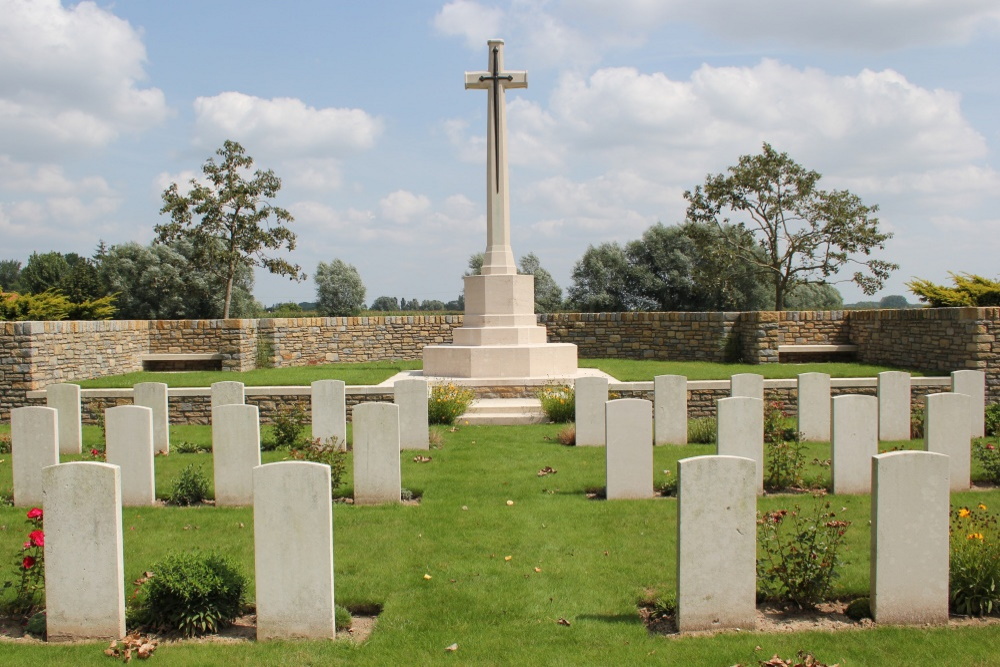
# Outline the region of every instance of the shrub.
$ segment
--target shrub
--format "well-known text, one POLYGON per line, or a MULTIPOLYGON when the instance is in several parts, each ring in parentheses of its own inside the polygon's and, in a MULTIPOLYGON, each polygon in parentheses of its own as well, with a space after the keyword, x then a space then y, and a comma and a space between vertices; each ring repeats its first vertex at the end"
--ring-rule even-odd
POLYGON ((246 576, 227 559, 217 554, 194 551, 169 554, 151 568, 152 575, 142 586, 139 592, 135 617, 140 624, 153 629, 177 631, 188 637, 215 632, 229 625, 241 614, 248 582, 246 576))
POLYGON ((8 614, 29 616, 44 606, 44 547, 43 510, 37 507, 29 510, 26 514, 26 521, 30 527, 22 548, 16 553, 15 562, 16 579, 4 581, 3 589, 14 588, 14 598, 3 605, 3 610, 8 614))
POLYGON ((924 438, 925 432, 925 412, 924 408, 921 407, 912 409, 910 420, 910 439, 920 439, 924 438))
POLYGON ((452 425, 458 417, 465 413, 475 399, 475 392, 471 388, 458 386, 450 383, 446 385, 436 385, 431 388, 431 393, 428 403, 428 419, 430 424, 439 424, 452 425))
POLYGON ((828 502, 817 506, 813 515, 804 515, 797 505, 791 510, 777 510, 758 516, 758 543, 763 555, 757 561, 758 590, 763 597, 780 602, 789 602, 805 608, 811 608, 829 596, 839 561, 838 553, 844 542, 844 535, 851 522, 837 519, 828 502))
POLYGON ((189 441, 184 440, 171 445, 173 452, 180 454, 191 454, 209 451, 209 449, 199 444, 189 441))
POLYGON ((717 436, 717 422, 715 418, 709 417, 702 417, 689 420, 688 427, 688 442, 691 444, 715 444, 717 436))
POLYGON ((769 401, 765 403, 764 416, 765 467, 764 476, 764 487, 769 491, 774 491, 802 487, 802 473, 805 463, 804 447, 799 438, 799 433, 793 428, 786 427, 787 414, 782 411, 777 401, 769 401))
POLYGON ((1000 435, 1000 403, 995 403, 987 406, 985 410, 985 431, 987 435, 994 436, 1000 435))
POLYGON ((956 614, 978 616, 993 613, 996 608, 1000 608, 1000 532, 997 528, 997 520, 993 518, 984 504, 979 504, 973 508, 963 507, 953 510, 950 529, 950 608, 956 614))
POLYGON ((272 424, 272 437, 262 444, 262 449, 267 452, 276 449, 294 449, 303 445, 306 440, 303 433, 305 429, 307 420, 304 411, 297 405, 291 408, 282 408, 277 411, 272 424))
POLYGON ((208 479, 200 467, 189 464, 181 471, 180 475, 171 490, 166 501, 168 505, 188 506, 202 503, 207 499, 209 490, 208 479))
POLYGON ((349 630, 352 626, 352 617, 349 610, 339 605, 335 605, 335 630, 339 631, 344 630, 349 630))
POLYGON ((0 434, 0 454, 10 454, 12 449, 11 435, 7 434, 0 434))
POLYGON ((335 438, 331 437, 324 441, 318 438, 313 440, 306 446, 292 449, 289 454, 292 459, 326 464, 330 467, 332 492, 335 494, 341 483, 347 468, 347 453, 341 442, 335 438))
POLYGON ((1000 484, 1000 448, 991 443, 978 440, 973 443, 972 455, 980 464, 984 470, 987 480, 995 484, 1000 484))
POLYGON ((564 385, 547 385, 538 392, 537 396, 541 403, 544 412, 550 421, 557 423, 566 423, 575 421, 575 392, 572 387, 564 385))

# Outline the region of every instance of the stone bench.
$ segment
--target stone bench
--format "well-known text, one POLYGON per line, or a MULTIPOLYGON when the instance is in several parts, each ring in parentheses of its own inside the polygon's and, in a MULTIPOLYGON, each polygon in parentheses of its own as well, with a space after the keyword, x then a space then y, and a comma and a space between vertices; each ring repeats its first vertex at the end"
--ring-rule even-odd
POLYGON ((140 355, 143 371, 183 371, 206 370, 222 370, 222 361, 224 357, 221 353, 152 353, 140 355))
POLYGON ((777 349, 780 361, 797 361, 801 360, 816 361, 828 361, 853 359, 858 351, 859 346, 852 344, 807 344, 791 345, 778 345, 777 349))

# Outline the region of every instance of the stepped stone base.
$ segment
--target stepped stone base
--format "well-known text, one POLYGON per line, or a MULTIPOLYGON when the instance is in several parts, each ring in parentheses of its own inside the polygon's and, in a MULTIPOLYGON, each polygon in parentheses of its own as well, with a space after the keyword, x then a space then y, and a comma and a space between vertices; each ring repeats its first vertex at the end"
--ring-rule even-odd
POLYGON ((455 422, 463 425, 514 425, 544 423, 548 420, 538 399, 477 399, 467 411, 455 422))
POLYGON ((424 376, 467 378, 539 378, 573 376, 577 370, 577 348, 574 344, 556 343, 550 344, 543 343, 523 345, 485 345, 479 346, 445 345, 426 346, 423 351, 424 376))

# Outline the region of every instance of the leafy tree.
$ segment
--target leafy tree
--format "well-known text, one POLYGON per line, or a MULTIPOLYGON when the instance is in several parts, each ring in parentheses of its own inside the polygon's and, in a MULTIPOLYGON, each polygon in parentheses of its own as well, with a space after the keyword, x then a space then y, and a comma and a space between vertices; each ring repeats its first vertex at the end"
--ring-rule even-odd
POLYGON ((329 263, 319 262, 314 278, 317 286, 317 307, 320 314, 324 316, 348 316, 357 315, 364 308, 365 288, 359 273, 354 266, 346 263, 338 258, 329 263))
POLYGON ((51 289, 59 289, 63 280, 70 272, 70 266, 65 256, 58 252, 53 251, 40 254, 35 251, 31 254, 27 263, 21 271, 19 277, 20 288, 24 293, 39 294, 51 289))
POLYGON ((520 274, 530 275, 534 276, 534 308, 536 313, 549 313, 559 311, 562 306, 562 291, 550 273, 541 266, 538 257, 533 253, 529 253, 520 258, 518 265, 520 274))
POLYGON ((275 197, 281 186, 281 180, 270 170, 257 170, 249 180, 245 176, 253 165, 253 160, 239 143, 227 139, 216 153, 223 160, 219 165, 210 157, 202 168, 208 184, 192 179, 190 193, 182 196, 176 183, 171 184, 162 194, 164 204, 159 213, 170 215, 171 222, 155 227, 158 243, 167 243, 181 239, 190 241, 196 252, 192 259, 195 266, 220 278, 224 285, 223 318, 229 318, 234 287, 240 268, 262 267, 275 274, 288 276, 294 280, 304 279, 299 266, 265 253, 269 250, 295 249, 295 234, 282 224, 292 222, 293 218, 286 210, 272 205, 268 200, 275 197))
MULTIPOLYGON (((222 316, 224 304, 222 280, 212 274, 196 271, 190 258, 197 254, 189 241, 180 240, 169 244, 156 243, 146 246, 134 242, 113 246, 106 251, 99 268, 102 279, 117 296, 119 315, 122 319, 214 319, 222 316)), ((241 318, 255 315, 256 306, 252 297, 253 275, 250 267, 241 265, 234 279, 231 301, 231 314, 241 318)))
POLYGON ((12 260, 0 260, 0 290, 6 290, 10 292, 15 292, 19 290, 19 277, 22 265, 20 261, 11 259, 12 260))
POLYGON ((485 259, 485 253, 481 252, 471 254, 468 264, 469 270, 463 275, 467 276, 476 275, 481 275, 482 271, 482 267, 485 259))
POLYGON ((838 310, 844 307, 842 295, 833 285, 814 283, 804 283, 793 286, 786 296, 786 308, 790 310, 838 310))
POLYGON ((398 300, 396 297, 380 296, 373 301, 370 307, 370 310, 375 311, 399 311, 400 309, 398 300))
POLYGON ((568 298, 573 307, 585 312, 615 312, 641 309, 644 304, 649 303, 637 301, 630 264, 624 249, 617 243, 611 242, 588 247, 583 256, 575 265, 572 274, 573 285, 568 289, 568 298))
POLYGON ((443 301, 437 300, 425 300, 420 303, 420 311, 440 311, 445 310, 445 305, 443 301))
POLYGON ((974 306, 981 307, 1000 306, 1000 281, 993 280, 974 274, 957 274, 949 272, 955 287, 949 287, 935 284, 923 279, 915 279, 905 284, 922 302, 926 302, 932 307, 953 307, 974 306))
POLYGON ((879 309, 906 309, 911 306, 905 296, 901 295, 888 295, 881 298, 878 305, 879 309))
POLYGON ((874 294, 898 265, 869 257, 875 249, 884 249, 884 243, 893 235, 879 231, 876 206, 865 206, 859 197, 845 190, 824 191, 816 188, 821 174, 803 168, 784 153, 778 153, 765 142, 762 154, 740 156, 738 165, 728 168, 728 174, 708 175, 704 185, 683 193, 689 204, 687 216, 690 221, 714 224, 727 247, 744 261, 754 266, 774 287, 774 310, 783 310, 789 289, 795 284, 815 282, 824 283, 848 265, 857 267, 851 279, 867 294, 874 294), (747 243, 747 232, 754 242, 747 243))

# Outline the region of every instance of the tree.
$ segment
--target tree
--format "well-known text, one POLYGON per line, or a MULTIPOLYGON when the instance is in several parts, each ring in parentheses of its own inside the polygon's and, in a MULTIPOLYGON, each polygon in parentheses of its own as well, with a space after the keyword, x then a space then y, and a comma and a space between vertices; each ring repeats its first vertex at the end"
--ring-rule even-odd
POLYGON ((573 285, 568 289, 568 300, 574 307, 586 312, 614 312, 638 309, 641 304, 637 303, 629 262, 624 250, 618 243, 611 242, 588 247, 583 256, 574 266, 572 274, 573 285))
POLYGON ((27 263, 21 271, 19 277, 20 288, 24 293, 39 294, 51 289, 58 290, 62 281, 70 272, 70 266, 65 257, 61 253, 53 251, 40 254, 35 251, 31 254, 27 263))
POLYGON ((359 273, 354 266, 346 263, 338 258, 329 263, 319 262, 314 278, 317 286, 317 309, 322 316, 350 316, 357 315, 364 308, 365 288, 359 273))
POLYGON ((833 285, 814 283, 804 283, 793 286, 786 296, 786 307, 790 310, 838 310, 844 307, 842 295, 833 285))
POLYGON ((905 296, 901 295, 888 295, 881 298, 878 305, 879 309, 906 309, 911 306, 905 296))
POLYGON ((562 306, 562 290, 548 271, 541 267, 539 259, 534 253, 529 253, 520 258, 518 265, 520 274, 530 275, 534 276, 534 308, 536 313, 551 313, 560 310, 562 306))
POLYGON ((845 190, 824 191, 816 188, 821 174, 803 168, 784 153, 779 153, 764 142, 762 154, 740 156, 738 165, 728 168, 728 174, 708 175, 704 185, 683 193, 688 203, 687 220, 715 225, 727 247, 744 261, 756 267, 761 275, 773 285, 775 310, 783 310, 788 290, 795 284, 836 282, 828 280, 848 265, 858 267, 851 279, 867 294, 874 294, 898 265, 870 257, 872 251, 884 249, 884 243, 893 235, 879 231, 876 206, 865 206, 859 197, 845 190), (731 231, 725 230, 728 223, 735 223, 731 231), (747 244, 747 232, 754 242, 747 244))
MULTIPOLYGON (((196 254, 190 242, 180 240, 169 244, 153 244, 146 246, 133 242, 113 246, 106 251, 99 267, 101 278, 111 291, 117 294, 118 317, 124 319, 218 319, 224 310, 223 283, 219 277, 195 270, 190 257, 196 254)), ((250 268, 241 264, 234 278, 231 303, 231 312, 238 317, 249 317, 255 315, 256 305, 252 297, 253 273, 250 268)))
POLYGON ((15 292, 19 291, 19 277, 22 265, 20 261, 16 260, 0 260, 0 291, 15 292))
POLYGON ((957 274, 949 272, 955 287, 938 285, 923 279, 915 279, 905 284, 921 301, 929 303, 930 307, 957 307, 970 306, 981 307, 1000 306, 1000 281, 993 280, 974 274, 957 274))
POLYGON ((262 267, 275 274, 288 276, 294 280, 304 279, 299 266, 282 259, 266 254, 266 250, 295 249, 295 234, 282 224, 292 222, 293 218, 286 210, 272 205, 268 200, 275 197, 281 186, 281 180, 270 170, 257 170, 249 181, 245 176, 253 165, 253 160, 239 143, 227 139, 216 153, 223 161, 219 164, 209 157, 202 169, 208 184, 192 179, 190 193, 182 196, 176 183, 171 184, 162 194, 164 204, 159 213, 170 215, 171 222, 155 227, 158 244, 182 239, 190 241, 197 252, 192 260, 198 268, 221 278, 224 284, 223 318, 229 318, 235 280, 240 268, 262 267))
POLYGON ((373 301, 370 307, 370 310, 375 311, 399 311, 400 309, 399 303, 397 297, 381 296, 373 301))

